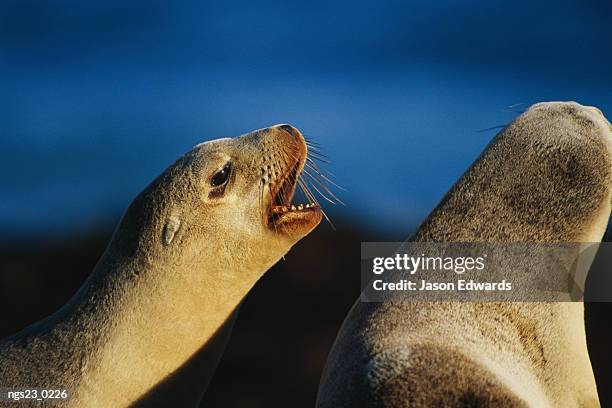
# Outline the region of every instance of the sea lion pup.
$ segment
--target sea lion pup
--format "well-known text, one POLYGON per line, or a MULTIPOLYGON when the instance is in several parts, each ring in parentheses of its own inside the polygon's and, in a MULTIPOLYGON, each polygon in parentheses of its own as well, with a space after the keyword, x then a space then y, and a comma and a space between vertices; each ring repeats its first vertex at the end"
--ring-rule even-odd
MULTIPOLYGON (((582 303, 517 302, 513 303, 441 302, 422 303, 396 302, 368 303, 357 301, 340 329, 322 377, 317 400, 317 407, 599 407, 596 385, 587 352, 582 303)), ((598 242, 603 235, 612 205, 612 128, 599 110, 574 103, 537 103, 500 132, 421 225, 411 240, 437 242, 598 242)))
POLYGON ((318 205, 291 205, 291 200, 307 159, 308 146, 299 130, 287 125, 279 125, 250 133, 234 139, 220 139, 200 144, 179 159, 145 189, 130 205, 93 273, 69 302, 56 313, 0 343, 0 383, 2 387, 67 389, 71 397, 62 405, 73 407, 123 407, 133 404, 147 406, 197 406, 221 352, 238 305, 257 280, 295 244, 320 222, 322 213, 318 205))

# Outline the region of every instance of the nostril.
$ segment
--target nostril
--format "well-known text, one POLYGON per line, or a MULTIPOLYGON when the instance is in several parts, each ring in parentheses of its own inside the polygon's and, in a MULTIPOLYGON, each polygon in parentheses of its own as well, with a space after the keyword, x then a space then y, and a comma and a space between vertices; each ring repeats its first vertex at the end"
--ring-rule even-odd
POLYGON ((278 127, 291 135, 291 136, 296 137, 298 136, 298 131, 293 126, 287 125, 281 125, 278 127))

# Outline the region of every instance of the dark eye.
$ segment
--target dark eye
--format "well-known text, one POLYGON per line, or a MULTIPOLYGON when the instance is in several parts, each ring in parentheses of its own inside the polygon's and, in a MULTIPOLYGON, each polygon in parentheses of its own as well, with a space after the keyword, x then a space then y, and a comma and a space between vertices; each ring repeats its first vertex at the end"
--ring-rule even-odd
POLYGON ((228 180, 231 173, 231 162, 228 162, 219 170, 212 176, 211 181, 210 183, 212 187, 218 187, 224 185, 228 180))

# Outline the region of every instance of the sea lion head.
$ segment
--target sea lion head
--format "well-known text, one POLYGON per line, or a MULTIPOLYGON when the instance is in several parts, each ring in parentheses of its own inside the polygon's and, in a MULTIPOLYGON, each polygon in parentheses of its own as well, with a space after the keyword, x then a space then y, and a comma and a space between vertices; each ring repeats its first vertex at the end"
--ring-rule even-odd
POLYGON ((542 182, 542 188, 538 189, 542 194, 547 189, 547 193, 541 197, 546 202, 543 206, 550 217, 556 217, 556 230, 565 241, 586 242, 599 242, 605 231, 612 207, 612 126, 601 111, 595 107, 581 105, 575 102, 550 102, 535 104, 512 125, 518 130, 509 129, 511 133, 535 135, 529 147, 534 160, 541 156, 541 162, 535 172, 542 182))
POLYGON ((515 146, 514 150, 508 149, 509 155, 506 166, 509 177, 509 185, 503 197, 506 208, 510 209, 524 225, 534 226, 546 234, 539 237, 548 241, 581 242, 599 242, 605 231, 612 204, 612 127, 599 109, 572 102, 550 102, 535 104, 511 124, 499 137, 502 144, 515 146))
POLYGON ((279 125, 251 132, 235 138, 225 138, 201 143, 176 161, 133 201, 118 229, 114 241, 122 241, 114 247, 122 251, 148 251, 162 258, 170 257, 172 263, 181 265, 197 262, 198 257, 207 257, 206 264, 239 264, 243 268, 264 271, 279 259, 299 240, 315 228, 322 218, 322 211, 313 196, 310 203, 291 203, 297 185, 305 182, 299 176, 309 160, 309 147, 299 130, 289 125, 279 125))
POLYGON ((612 205, 612 127, 599 109, 572 102, 547 102, 533 105, 507 126, 496 136, 481 155, 452 188, 416 234, 416 240, 480 242, 599 242, 604 233, 612 205))

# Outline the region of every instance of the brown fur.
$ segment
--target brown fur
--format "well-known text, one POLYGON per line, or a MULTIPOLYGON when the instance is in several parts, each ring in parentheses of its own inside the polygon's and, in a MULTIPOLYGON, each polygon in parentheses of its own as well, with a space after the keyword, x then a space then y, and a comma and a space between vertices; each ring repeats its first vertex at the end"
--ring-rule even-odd
MULTIPOLYGON (((586 346, 582 303, 460 303, 442 302, 420 303, 362 303, 358 301, 347 316, 328 359, 319 390, 317 407, 365 407, 595 407, 600 405, 586 346)), ((425 220, 412 239, 416 241, 461 242, 598 242, 604 233, 612 202, 612 128, 598 110, 573 103, 543 103, 531 107, 498 135, 425 220)))
POLYGON ((68 304, 53 315, 0 342, 0 384, 5 387, 66 387, 73 396, 62 405, 74 407, 122 407, 146 400, 164 406, 193 406, 198 404, 221 354, 240 302, 258 279, 300 239, 313 229, 321 219, 313 211, 307 221, 279 232, 269 227, 267 208, 271 205, 270 188, 289 171, 292 163, 288 158, 301 134, 293 128, 278 126, 253 132, 235 139, 222 139, 198 145, 172 165, 136 198, 126 212, 107 249, 90 277, 68 304), (233 161, 231 176, 223 193, 211 186, 211 177, 229 160, 233 161))

